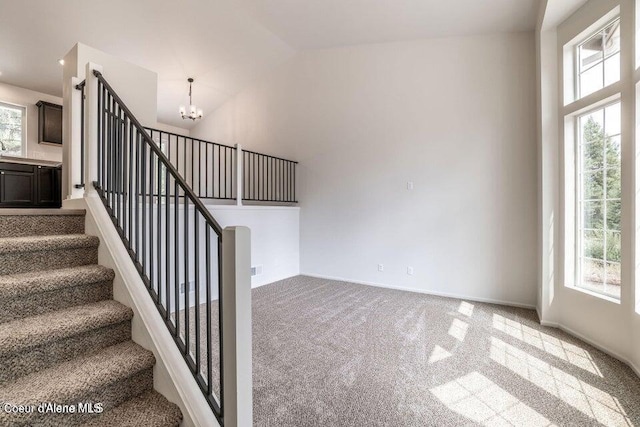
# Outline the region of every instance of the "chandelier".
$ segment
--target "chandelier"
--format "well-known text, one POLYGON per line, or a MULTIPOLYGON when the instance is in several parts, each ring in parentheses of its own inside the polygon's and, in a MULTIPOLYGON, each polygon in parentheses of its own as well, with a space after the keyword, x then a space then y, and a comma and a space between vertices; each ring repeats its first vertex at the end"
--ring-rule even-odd
POLYGON ((192 84, 195 80, 192 78, 188 78, 189 86, 189 110, 188 114, 184 105, 180 105, 179 111, 182 119, 190 119, 194 121, 203 117, 203 113, 202 109, 198 109, 192 102, 192 84))

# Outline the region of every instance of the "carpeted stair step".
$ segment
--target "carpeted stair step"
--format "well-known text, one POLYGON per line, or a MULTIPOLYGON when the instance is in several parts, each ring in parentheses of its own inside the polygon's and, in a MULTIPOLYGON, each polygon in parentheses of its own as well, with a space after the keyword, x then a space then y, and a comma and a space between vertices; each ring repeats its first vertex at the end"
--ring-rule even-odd
POLYGON ((0 324, 0 385, 25 375, 45 369, 83 354, 96 351, 131 339, 131 321, 133 314, 131 309, 113 300, 107 300, 71 308, 0 324))
POLYGON ((153 366, 155 362, 153 354, 131 341, 127 341, 85 356, 80 357, 53 367, 21 378, 0 388, 0 402, 8 402, 15 405, 32 405, 36 407, 33 412, 19 414, 0 411, 0 426, 72 426, 91 421, 95 414, 79 413, 40 413, 37 408, 41 402, 51 402, 76 408, 78 403, 101 403, 106 412, 153 388, 153 366))
POLYGON ((0 276, 0 323, 76 306, 104 300, 112 298, 112 284, 114 276, 113 270, 99 265, 89 265, 85 266, 0 276))
POLYGON ((101 414, 97 416, 89 422, 82 425, 84 427, 178 427, 182 419, 182 415, 178 406, 170 402, 162 395, 154 391, 149 391, 101 414))
POLYGON ((70 234, 84 234, 85 210, 77 209, 0 209, 0 238, 70 234))
POLYGON ((99 238, 82 234, 73 234, 71 235, 22 237, 0 238, 0 275, 15 274, 34 271, 40 271, 93 264, 97 265, 99 238))

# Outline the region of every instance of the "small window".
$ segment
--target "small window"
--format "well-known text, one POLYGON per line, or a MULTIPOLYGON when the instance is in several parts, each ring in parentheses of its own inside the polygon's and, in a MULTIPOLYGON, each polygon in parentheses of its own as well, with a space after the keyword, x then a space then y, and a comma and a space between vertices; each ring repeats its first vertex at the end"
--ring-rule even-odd
POLYGON ((0 154, 23 155, 24 145, 25 147, 26 133, 25 118, 26 116, 24 107, 14 105, 0 102, 0 154))
POLYGON ((614 83, 620 80, 620 20, 618 18, 577 46, 577 80, 579 99, 614 83))
POLYGON ((620 145, 621 129, 621 103, 617 103, 593 111, 578 118, 579 131, 577 168, 577 200, 578 204, 577 221, 577 240, 578 245, 577 286, 586 289, 618 299, 620 298, 621 270, 621 153, 620 145))

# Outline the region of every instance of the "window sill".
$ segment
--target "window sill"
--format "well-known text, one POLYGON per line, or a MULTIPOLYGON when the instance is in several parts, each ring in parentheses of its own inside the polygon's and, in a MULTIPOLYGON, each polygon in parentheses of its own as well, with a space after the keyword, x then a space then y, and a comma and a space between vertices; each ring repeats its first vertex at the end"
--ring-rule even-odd
POLYGON ((619 305, 621 304, 621 300, 610 296, 592 291, 572 285, 565 285, 566 288, 575 291, 577 291, 602 300, 619 305))

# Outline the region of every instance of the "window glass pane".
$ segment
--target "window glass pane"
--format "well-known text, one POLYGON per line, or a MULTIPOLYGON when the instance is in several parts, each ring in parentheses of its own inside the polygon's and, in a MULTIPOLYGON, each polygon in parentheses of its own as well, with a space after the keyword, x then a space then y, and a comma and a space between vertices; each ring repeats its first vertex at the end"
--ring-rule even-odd
POLYGON ((591 142, 586 144, 582 147, 583 163, 583 167, 585 171, 598 170, 602 169, 604 166, 604 154, 603 143, 600 141, 596 142, 591 142))
POLYGON ((620 137, 619 135, 612 137, 607 137, 606 141, 607 147, 606 157, 607 167, 615 167, 620 168, 621 162, 620 137))
POLYGON ((606 177, 606 189, 607 193, 606 195, 607 199, 619 199, 621 196, 621 171, 617 167, 612 169, 607 169, 606 177))
MULTIPOLYGON (((23 131, 23 118, 24 110, 23 108, 0 103, 0 141, 5 145, 5 151, 1 151, 7 154, 22 155, 23 131)), ((2 150, 2 146, 0 146, 0 150, 2 150)))
POLYGON ((603 185, 603 177, 604 171, 600 170, 601 171, 589 172, 585 172, 584 175, 583 185, 584 187, 584 200, 602 199, 604 190, 603 185))
POLYGON ((585 259, 583 263, 583 279, 582 286, 588 289, 602 292, 603 288, 603 283, 605 279, 605 273, 604 262, 599 260, 595 260, 585 259))
POLYGON ((613 261, 619 263, 621 260, 621 237, 620 232, 607 232, 606 243, 606 253, 607 261, 613 261))
POLYGON ((578 67, 575 78, 578 84, 578 98, 584 97, 620 80, 620 21, 617 19, 605 27, 583 42, 577 47, 578 67))
POLYGON ((604 127, 604 110, 601 109, 593 112, 581 117, 580 119, 582 131, 582 142, 589 142, 597 140, 601 138, 604 127))
POLYGON ((621 201, 607 201, 607 230, 621 231, 620 225, 621 215, 621 201))
POLYGON ((604 293, 616 298, 620 298, 621 271, 620 263, 607 263, 606 268, 606 283, 604 289, 604 293))
POLYGON ((603 203, 599 201, 597 202, 584 202, 583 206, 584 212, 584 229, 603 229, 603 222, 604 218, 603 213, 603 203))
POLYGON ((603 34, 604 48, 604 54, 606 58, 620 51, 620 22, 621 21, 617 20, 604 30, 603 34))
POLYGON ((585 258, 600 259, 604 259, 604 231, 599 231, 585 230, 583 234, 583 255, 585 258))
POLYGON ((605 130, 607 135, 619 135, 621 132, 621 103, 617 103, 607 107, 606 106, 605 113, 606 128, 605 130))
POLYGON ((607 86, 620 80, 620 54, 618 53, 613 56, 605 60, 604 65, 604 86, 607 86))
POLYGON ((603 60, 603 33, 601 32, 596 35, 579 46, 580 68, 581 73, 590 68, 597 63, 603 60))
POLYGON ((580 75, 580 93, 581 97, 588 95, 602 88, 603 86, 603 65, 604 64, 600 63, 594 66, 580 75))
POLYGON ((618 298, 620 293, 621 227, 621 181, 620 120, 620 104, 618 103, 581 116, 578 121, 580 138, 578 142, 581 159, 578 163, 579 192, 577 196, 579 211, 577 235, 579 259, 578 285, 586 289, 618 298))

